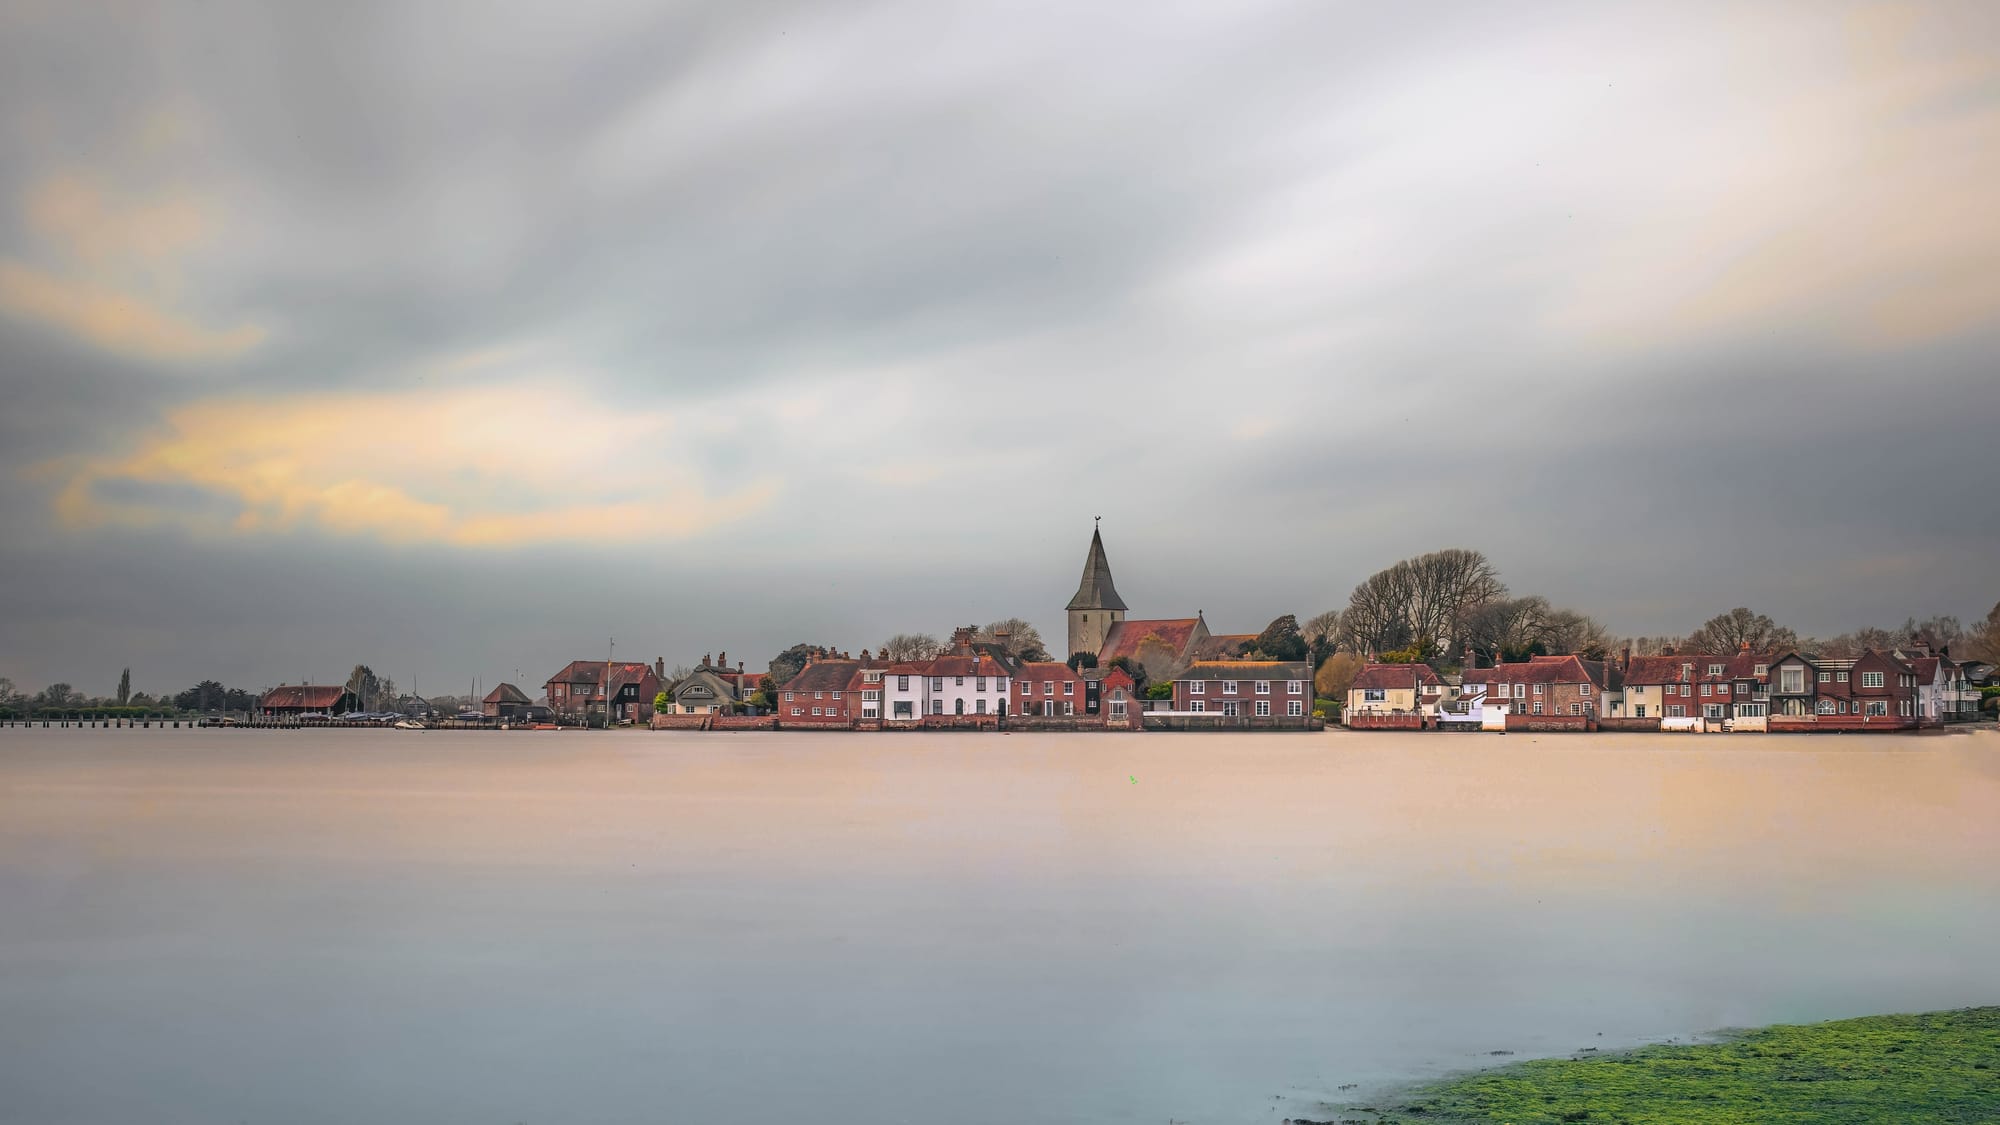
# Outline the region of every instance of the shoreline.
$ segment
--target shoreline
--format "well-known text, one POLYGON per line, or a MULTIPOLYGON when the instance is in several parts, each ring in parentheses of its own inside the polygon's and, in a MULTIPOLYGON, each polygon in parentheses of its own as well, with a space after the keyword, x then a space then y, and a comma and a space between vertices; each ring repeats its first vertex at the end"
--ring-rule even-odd
POLYGON ((1584 1122, 1645 1122, 1657 1125, 1733 1125, 1740 1122, 1987 1122, 2000 1120, 2000 1006, 1979 1006, 1930 1012, 1868 1016, 1801 1025, 1783 1024, 1715 1031, 1689 1042, 1669 1042, 1613 1051, 1582 1048, 1568 1056, 1523 1060, 1396 1088, 1365 1104, 1321 1103, 1324 1115, 1286 1118, 1286 1125, 1542 1125, 1584 1122))

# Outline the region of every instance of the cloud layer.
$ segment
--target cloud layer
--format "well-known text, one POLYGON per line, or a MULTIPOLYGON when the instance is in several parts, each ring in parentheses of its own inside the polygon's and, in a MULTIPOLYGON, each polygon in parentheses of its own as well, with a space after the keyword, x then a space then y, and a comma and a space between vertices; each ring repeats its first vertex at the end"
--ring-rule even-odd
MULTIPOLYGON (((613 632, 663 651, 759 651, 808 637, 860 648, 888 631, 1021 613, 1054 630, 1093 515, 1104 515, 1122 588, 1162 613, 1201 610, 1233 630, 1339 603, 1356 580, 1403 554, 1460 542, 1488 549, 1512 580, 1641 633, 1681 629, 1741 601, 1820 633, 1907 613, 1984 612, 2000 544, 1947 482, 1977 478, 1999 394, 2000 233, 1985 198, 2000 177, 2000 19, 1989 5, 1557 5, 1529 17, 1468 3, 1416 11, 1271 0, 1244 5, 747 4, 680 7, 602 0, 574 5, 405 6, 373 12, 159 3, 120 13, 34 3, 0 13, 0 517, 18 529, 0 556, 23 580, 120 582, 133 598, 43 599, 0 645, 0 675, 104 680, 168 605, 202 603, 221 573, 248 584, 250 560, 333 585, 374 573, 386 613, 448 617, 467 636, 482 605, 508 607, 479 650, 427 655, 439 677, 561 659, 613 632), (547 582, 580 572, 589 596, 551 598, 547 582)), ((252 678, 255 628, 329 665, 430 648, 412 635, 247 608, 228 637, 184 630, 155 670, 252 678)))

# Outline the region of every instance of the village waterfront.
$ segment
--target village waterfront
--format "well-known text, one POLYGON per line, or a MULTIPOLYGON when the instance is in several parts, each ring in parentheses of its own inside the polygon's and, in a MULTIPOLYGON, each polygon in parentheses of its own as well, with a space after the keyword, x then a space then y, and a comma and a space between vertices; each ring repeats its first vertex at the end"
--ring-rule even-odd
POLYGON ((1708 736, 1364 733, 1148 734, 766 734, 6 729, 0 745, 0 1120, 199 1122, 1073 1121, 1280 1122, 1416 1080, 1496 1062, 1695 1036, 1719 1028, 1992 1003, 2000 997, 2000 734, 1708 736))

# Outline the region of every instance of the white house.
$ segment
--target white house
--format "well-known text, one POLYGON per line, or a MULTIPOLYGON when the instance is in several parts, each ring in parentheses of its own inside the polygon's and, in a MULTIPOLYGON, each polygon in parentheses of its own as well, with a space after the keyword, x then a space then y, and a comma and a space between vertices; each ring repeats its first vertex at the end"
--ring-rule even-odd
POLYGON ((883 674, 881 693, 882 716, 889 721, 916 721, 928 716, 1006 716, 1013 683, 1008 668, 987 654, 940 656, 931 660, 896 663, 883 674))

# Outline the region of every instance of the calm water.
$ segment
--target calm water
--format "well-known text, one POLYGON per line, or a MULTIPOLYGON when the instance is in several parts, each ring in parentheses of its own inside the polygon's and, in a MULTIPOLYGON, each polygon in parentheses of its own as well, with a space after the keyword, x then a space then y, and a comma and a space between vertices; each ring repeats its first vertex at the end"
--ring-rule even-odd
POLYGON ((2000 735, 1833 739, 1466 736, 913 736, 114 731, 0 730, 0 1121, 58 1123, 1136 1122, 1257 1123, 1319 1113, 1319 1098, 1494 1060, 1687 1035, 1726 1026, 2000 1002, 2000 735))

